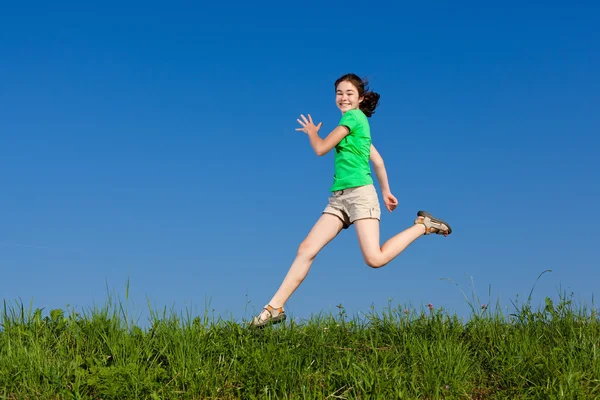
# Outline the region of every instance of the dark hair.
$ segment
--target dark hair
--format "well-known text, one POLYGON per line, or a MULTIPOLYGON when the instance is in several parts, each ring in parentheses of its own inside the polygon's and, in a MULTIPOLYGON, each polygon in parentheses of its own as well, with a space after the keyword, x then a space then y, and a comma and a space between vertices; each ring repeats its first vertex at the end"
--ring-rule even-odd
POLYGON ((356 87, 358 91, 359 97, 364 97, 362 102, 360 103, 359 107, 367 117, 371 117, 374 114, 380 98, 380 95, 377 93, 369 90, 368 86, 368 82, 365 78, 365 81, 355 74, 351 73, 342 76, 336 80, 335 85, 335 89, 342 82, 347 81, 351 83, 356 87))

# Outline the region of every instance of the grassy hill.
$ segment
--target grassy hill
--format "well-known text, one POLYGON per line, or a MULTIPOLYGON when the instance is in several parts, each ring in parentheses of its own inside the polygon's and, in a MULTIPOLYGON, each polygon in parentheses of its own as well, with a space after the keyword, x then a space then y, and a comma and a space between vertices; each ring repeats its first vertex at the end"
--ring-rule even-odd
POLYGON ((246 321, 210 320, 208 316, 152 315, 151 324, 144 330, 131 322, 120 304, 109 304, 82 314, 73 311, 53 310, 44 316, 42 310, 27 310, 21 305, 10 306, 5 302, 0 318, 0 399, 291 399, 481 399, 600 398, 600 324, 596 310, 576 306, 562 295, 557 305, 548 298, 544 307, 534 310, 526 303, 510 315, 504 315, 499 308, 476 307, 467 322, 434 307, 424 310, 389 308, 380 314, 373 311, 363 319, 349 318, 342 308, 338 315, 318 316, 300 324, 290 318, 285 323, 260 330, 246 328, 246 321))

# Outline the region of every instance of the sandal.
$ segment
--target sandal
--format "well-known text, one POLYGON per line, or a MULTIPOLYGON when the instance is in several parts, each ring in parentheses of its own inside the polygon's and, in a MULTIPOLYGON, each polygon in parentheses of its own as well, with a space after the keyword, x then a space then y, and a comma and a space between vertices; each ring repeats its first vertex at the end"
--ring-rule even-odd
POLYGON ((417 219, 415 220, 415 224, 423 224, 425 227, 425 235, 432 234, 430 233, 442 234, 446 236, 452 233, 452 230, 449 224, 442 220, 434 217, 429 213, 425 211, 418 211, 417 215, 417 219))
POLYGON ((261 317, 262 312, 257 316, 253 318, 249 325, 250 327, 254 327, 261 328, 267 325, 272 324, 276 324, 285 320, 286 320, 286 315, 283 307, 275 308, 270 305, 266 305, 263 309, 263 311, 268 311, 269 315, 266 319, 262 320, 261 317))

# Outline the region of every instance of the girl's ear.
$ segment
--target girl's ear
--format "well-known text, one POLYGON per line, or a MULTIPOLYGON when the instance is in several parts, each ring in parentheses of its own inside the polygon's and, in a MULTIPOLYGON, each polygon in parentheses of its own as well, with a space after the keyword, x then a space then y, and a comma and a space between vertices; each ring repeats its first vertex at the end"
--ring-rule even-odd
POLYGON ((361 96, 359 99, 359 103, 360 103, 364 100, 364 96, 361 96))

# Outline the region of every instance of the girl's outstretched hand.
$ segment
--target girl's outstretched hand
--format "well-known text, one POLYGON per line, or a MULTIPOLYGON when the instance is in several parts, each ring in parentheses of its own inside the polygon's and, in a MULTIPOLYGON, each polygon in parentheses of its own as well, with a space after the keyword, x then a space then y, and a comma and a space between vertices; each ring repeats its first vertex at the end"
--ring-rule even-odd
POLYGON ((386 208, 391 212, 397 207, 398 203, 398 201, 394 195, 390 192, 383 192, 382 195, 386 208))
POLYGON ((299 128, 295 129, 298 131, 302 131, 308 134, 317 134, 322 124, 322 122, 315 126, 313 122, 312 118, 310 114, 308 114, 308 121, 305 116, 301 114, 301 116, 302 120, 298 119, 297 120, 303 128, 299 128))

